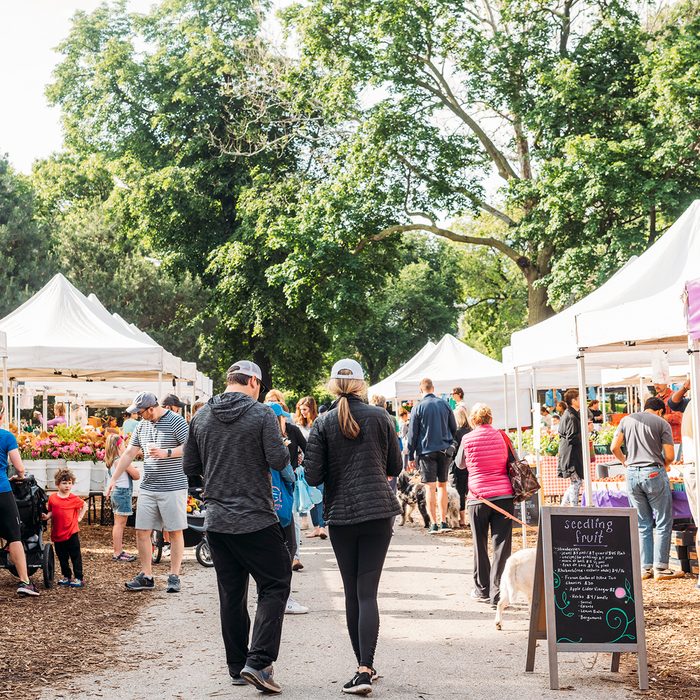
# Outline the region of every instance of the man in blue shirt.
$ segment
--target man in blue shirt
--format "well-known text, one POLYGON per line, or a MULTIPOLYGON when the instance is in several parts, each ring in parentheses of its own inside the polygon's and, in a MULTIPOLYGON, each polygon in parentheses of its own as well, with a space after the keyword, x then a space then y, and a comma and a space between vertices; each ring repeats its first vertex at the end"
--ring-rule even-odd
POLYGON ((421 476, 421 481, 425 486, 426 506, 431 522, 429 533, 433 534, 450 531, 446 521, 448 499, 447 490, 447 482, 449 466, 454 453, 453 440, 457 428, 454 414, 447 402, 435 396, 432 379, 426 378, 420 381, 421 402, 411 412, 408 436, 409 461, 411 468, 415 468, 417 460, 421 476), (437 517, 436 483, 440 514, 440 526, 437 517))
MULTIPOLYGON (((0 538, 7 540, 9 553, 20 581, 17 591, 19 595, 38 596, 38 592, 29 579, 24 548, 21 539, 21 523, 17 506, 10 481, 7 476, 8 466, 8 460, 12 462, 19 479, 24 478, 24 467, 22 463, 17 441, 14 435, 8 431, 0 429, 0 538)), ((4 413, 4 406, 0 405, 0 419, 4 413)))

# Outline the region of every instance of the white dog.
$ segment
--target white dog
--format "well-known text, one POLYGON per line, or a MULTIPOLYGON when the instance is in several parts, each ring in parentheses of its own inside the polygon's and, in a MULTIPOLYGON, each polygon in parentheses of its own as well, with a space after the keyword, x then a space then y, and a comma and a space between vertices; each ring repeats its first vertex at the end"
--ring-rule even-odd
POLYGON ((495 618, 495 623, 498 630, 502 630, 502 611, 515 601, 519 593, 524 593, 530 606, 532 597, 535 573, 536 557, 536 551, 533 547, 515 552, 507 561, 500 581, 500 596, 495 618))
POLYGON ((460 500, 459 493, 451 486, 447 486, 448 504, 446 517, 446 521, 449 527, 453 529, 459 529, 459 512, 460 500))

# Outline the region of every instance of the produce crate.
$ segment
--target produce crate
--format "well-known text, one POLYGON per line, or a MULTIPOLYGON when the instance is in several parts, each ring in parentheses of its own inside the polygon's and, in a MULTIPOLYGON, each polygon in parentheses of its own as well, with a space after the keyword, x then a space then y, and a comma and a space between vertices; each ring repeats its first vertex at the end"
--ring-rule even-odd
POLYGON ((696 529, 692 526, 682 530, 672 530, 672 544, 676 546, 695 546, 696 529))

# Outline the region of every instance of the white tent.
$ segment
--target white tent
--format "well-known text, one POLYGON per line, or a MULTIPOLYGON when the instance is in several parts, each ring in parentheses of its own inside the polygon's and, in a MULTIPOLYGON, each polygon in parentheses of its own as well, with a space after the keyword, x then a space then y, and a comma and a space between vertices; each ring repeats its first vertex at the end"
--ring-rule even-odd
POLYGON ((700 200, 696 200, 662 237, 638 258, 633 260, 615 275, 601 290, 614 281, 615 294, 603 299, 593 308, 583 308, 576 312, 576 341, 578 347, 603 349, 648 343, 656 347, 687 346, 687 325, 682 300, 686 282, 700 277, 700 200))
POLYGON ((95 377, 142 378, 149 376, 156 378, 164 369, 164 352, 162 348, 148 344, 120 331, 103 317, 81 292, 74 287, 63 275, 58 274, 29 300, 0 321, 0 329, 8 335, 8 366, 11 375, 17 378, 49 378, 54 380, 58 377, 77 379, 95 377))
POLYGON ((89 302, 105 323, 111 326, 121 333, 133 338, 139 342, 144 343, 153 347, 159 348, 162 354, 162 368, 163 374, 178 377, 181 373, 181 360, 163 348, 147 334, 141 331, 133 324, 129 324, 117 314, 110 313, 95 294, 91 293, 87 298, 89 302))
MULTIPOLYGON (((514 426, 515 406, 507 406, 504 397, 504 368, 501 363, 480 353, 447 333, 431 351, 427 352, 393 383, 395 392, 386 392, 387 398, 396 398, 400 400, 414 400, 419 398, 419 381, 427 376, 433 381, 436 395, 449 395, 454 387, 459 386, 463 389, 466 403, 485 402, 492 408, 495 426, 503 427, 508 423, 514 426)), ((519 392, 520 417, 529 417, 529 392, 524 389, 519 392)), ((373 386, 369 393, 378 393, 373 386)), ((522 424, 529 424, 529 419, 522 424)))
POLYGON ((379 395, 387 397, 391 399, 397 398, 396 387, 396 382, 400 380, 402 376, 410 376, 411 370, 422 362, 432 351, 435 347, 435 343, 428 341, 420 350, 403 365, 393 373, 378 383, 370 387, 368 396, 379 395))

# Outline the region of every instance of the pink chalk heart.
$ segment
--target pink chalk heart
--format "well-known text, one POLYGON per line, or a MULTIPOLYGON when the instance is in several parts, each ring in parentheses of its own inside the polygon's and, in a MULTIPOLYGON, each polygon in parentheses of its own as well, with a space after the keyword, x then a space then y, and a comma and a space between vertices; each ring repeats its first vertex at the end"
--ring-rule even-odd
POLYGON ((624 598, 626 594, 626 592, 622 587, 618 587, 615 591, 615 596, 620 599, 624 598))

